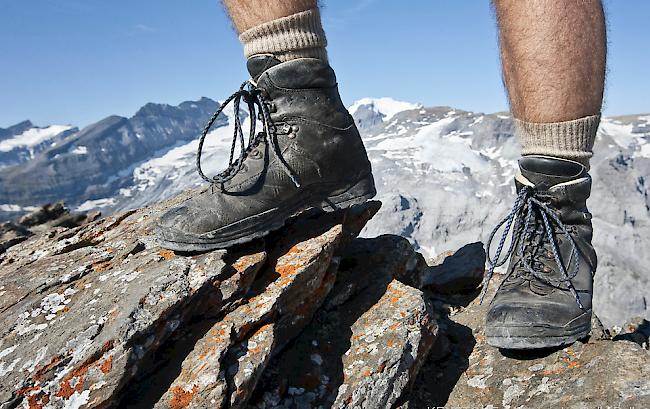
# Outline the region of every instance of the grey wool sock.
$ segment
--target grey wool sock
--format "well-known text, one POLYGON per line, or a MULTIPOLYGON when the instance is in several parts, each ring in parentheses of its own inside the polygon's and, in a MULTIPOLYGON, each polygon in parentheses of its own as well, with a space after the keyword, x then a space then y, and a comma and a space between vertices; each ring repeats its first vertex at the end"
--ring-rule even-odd
POLYGON ((327 53, 325 48, 327 44, 326 37, 321 24, 319 9, 312 9, 270 21, 252 28, 240 34, 239 38, 244 47, 244 53, 247 58, 259 54, 272 54, 281 61, 286 61, 298 58, 317 58, 327 62, 327 53))
POLYGON ((593 155, 592 151, 601 115, 594 115, 568 121, 551 123, 532 123, 515 119, 515 126, 522 148, 522 155, 543 155, 573 160, 581 163, 589 169, 589 160, 593 155))

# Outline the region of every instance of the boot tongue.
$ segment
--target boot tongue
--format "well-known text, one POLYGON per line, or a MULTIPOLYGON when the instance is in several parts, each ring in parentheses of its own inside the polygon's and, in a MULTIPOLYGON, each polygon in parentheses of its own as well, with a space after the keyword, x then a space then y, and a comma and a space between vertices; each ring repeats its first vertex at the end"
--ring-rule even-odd
POLYGON ((563 159, 540 156, 530 155, 519 160, 520 171, 523 176, 540 190, 546 190, 555 185, 577 179, 586 175, 586 169, 581 163, 563 159))
POLYGON ((258 54, 250 57, 247 62, 247 68, 250 75, 253 80, 257 81, 263 72, 271 67, 276 65, 281 62, 271 54, 258 54))

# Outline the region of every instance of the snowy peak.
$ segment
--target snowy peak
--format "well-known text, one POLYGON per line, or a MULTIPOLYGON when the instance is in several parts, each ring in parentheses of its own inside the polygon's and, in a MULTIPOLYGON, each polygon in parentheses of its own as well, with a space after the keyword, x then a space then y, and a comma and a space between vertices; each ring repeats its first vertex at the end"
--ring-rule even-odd
POLYGON ((606 138, 611 138, 611 140, 617 147, 623 151, 629 151, 628 153, 634 156, 639 157, 650 158, 650 114, 645 114, 641 115, 630 115, 618 117, 606 118, 602 118, 599 130, 602 136, 606 138))
POLYGON ((363 98, 353 103, 348 109, 349 113, 354 116, 358 127, 362 129, 368 129, 383 122, 386 122, 393 118, 397 113, 409 110, 419 109, 423 105, 396 100, 386 97, 381 98, 363 98))
POLYGON ((59 143, 66 137, 78 129, 68 125, 52 125, 44 127, 39 127, 35 126, 29 121, 24 121, 5 129, 0 129, 0 168, 23 163, 34 158, 37 154, 46 149, 55 146, 59 143))

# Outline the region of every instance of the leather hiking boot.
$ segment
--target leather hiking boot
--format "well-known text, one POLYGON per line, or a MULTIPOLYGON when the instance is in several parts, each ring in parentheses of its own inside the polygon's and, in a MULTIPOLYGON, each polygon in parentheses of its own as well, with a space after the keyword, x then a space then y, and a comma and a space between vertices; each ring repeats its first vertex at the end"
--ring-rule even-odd
POLYGON ((261 237, 283 226, 286 220, 300 213, 313 208, 332 211, 365 202, 376 194, 369 160, 354 121, 340 99, 334 72, 330 66, 318 59, 304 58, 281 62, 270 55, 258 55, 250 58, 247 65, 252 79, 244 83, 239 90, 224 102, 209 122, 200 140, 197 161, 198 172, 210 185, 198 194, 162 215, 157 228, 157 235, 162 246, 176 251, 198 251, 225 248, 261 237), (211 126, 223 109, 230 101, 234 103, 234 119, 235 130, 229 166, 226 170, 210 178, 203 174, 200 161, 203 142, 211 126), (250 115, 250 132, 245 139, 241 121, 240 103, 245 104, 250 115), (261 133, 254 130, 261 124, 261 133))
POLYGON ((497 226, 488 240, 488 268, 482 298, 495 267, 505 264, 509 256, 510 262, 505 278, 490 304, 486 319, 485 331, 488 344, 505 349, 531 349, 555 347, 571 343, 588 335, 591 327, 593 276, 596 270, 597 258, 591 242, 592 234, 591 214, 587 210, 586 201, 590 194, 591 179, 584 166, 574 161, 541 156, 527 156, 519 161, 520 170, 514 179, 518 194, 512 211, 497 226), (490 257, 490 245, 496 233, 502 226, 504 230, 494 257, 490 257), (509 231, 513 232, 511 241, 503 260, 499 261, 509 231))

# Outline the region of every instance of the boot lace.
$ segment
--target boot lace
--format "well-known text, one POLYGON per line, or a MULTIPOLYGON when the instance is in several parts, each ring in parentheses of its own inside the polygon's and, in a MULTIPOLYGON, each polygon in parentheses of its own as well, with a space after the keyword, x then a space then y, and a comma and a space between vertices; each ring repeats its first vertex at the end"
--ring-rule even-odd
POLYGON ((298 179, 282 156, 278 143, 277 130, 270 116, 269 105, 270 103, 261 90, 250 81, 246 81, 240 86, 239 90, 235 92, 225 100, 212 116, 204 128, 199 143, 196 160, 197 171, 202 179, 214 185, 219 185, 223 188, 223 184, 233 178, 242 169, 245 159, 249 152, 263 140, 271 149, 284 171, 296 187, 301 187, 298 179), (204 142, 212 126, 225 107, 233 101, 234 106, 234 132, 229 159, 229 163, 227 168, 211 178, 205 175, 201 166, 201 159, 204 142), (246 144, 240 116, 241 103, 242 99, 247 106, 250 120, 248 144, 246 144), (258 116, 262 124, 263 132, 256 133, 256 120, 258 116), (240 146, 239 155, 235 160, 235 152, 238 141, 240 146))
POLYGON ((502 219, 492 231, 488 239, 486 252, 488 267, 484 280, 480 299, 482 303, 493 275, 494 269, 505 264, 512 254, 517 251, 522 268, 518 269, 513 267, 506 276, 506 280, 516 271, 526 279, 533 278, 543 283, 557 288, 564 283, 574 297, 579 307, 584 309, 571 280, 577 275, 579 268, 579 254, 576 244, 567 227, 561 220, 557 212, 547 204, 540 200, 534 188, 525 185, 518 194, 513 207, 507 216, 502 219), (557 266, 561 275, 560 279, 554 279, 545 274, 542 268, 543 264, 535 259, 541 257, 536 253, 546 242, 550 247, 551 251, 548 256, 557 266), (572 261, 569 271, 565 266, 559 248, 555 239, 556 228, 568 241, 571 245, 571 251, 568 259, 572 261), (491 245, 497 233, 503 227, 504 229, 493 258, 490 254, 491 245), (505 243, 510 232, 512 236, 509 246, 503 257, 501 257, 505 243))

